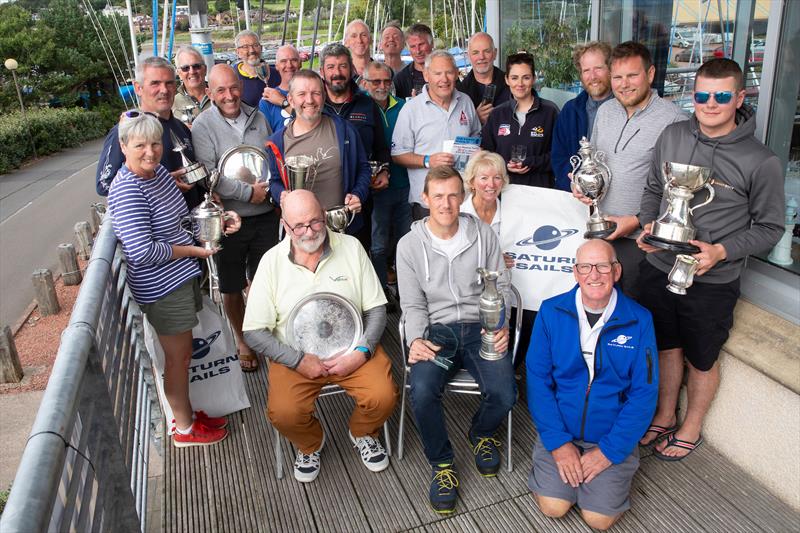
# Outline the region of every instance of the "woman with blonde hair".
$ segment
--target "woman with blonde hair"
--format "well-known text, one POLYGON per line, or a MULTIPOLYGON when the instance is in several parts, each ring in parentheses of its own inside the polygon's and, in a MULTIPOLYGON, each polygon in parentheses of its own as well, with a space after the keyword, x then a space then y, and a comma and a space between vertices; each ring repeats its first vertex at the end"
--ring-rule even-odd
POLYGON ((484 150, 478 150, 470 159, 463 174, 464 185, 467 193, 461 207, 460 211, 474 215, 485 223, 491 226, 499 240, 501 219, 499 195, 509 182, 505 160, 496 153, 484 150))

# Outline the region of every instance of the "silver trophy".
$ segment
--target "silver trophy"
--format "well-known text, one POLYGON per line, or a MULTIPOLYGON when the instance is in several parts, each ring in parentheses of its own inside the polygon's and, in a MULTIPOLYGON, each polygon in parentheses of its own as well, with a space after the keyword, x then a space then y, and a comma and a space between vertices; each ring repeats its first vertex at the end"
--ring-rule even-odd
POLYGON ((230 179, 243 182, 252 185, 259 181, 269 181, 269 171, 265 154, 262 150, 255 146, 249 145, 238 145, 226 151, 219 159, 217 168, 221 174, 230 179))
POLYGON ((371 186, 374 186, 375 181, 377 180, 377 175, 388 167, 389 164, 378 161, 367 161, 370 167, 371 173, 371 186))
POLYGON ((693 283, 693 278, 699 264, 699 261, 691 255, 682 254, 678 254, 672 269, 668 275, 668 279, 669 283, 666 287, 669 291, 679 295, 686 295, 686 291, 693 283))
POLYGON ((352 351, 363 334, 363 324, 361 315, 350 301, 334 293, 320 292, 308 295, 296 304, 288 316, 286 332, 288 344, 305 353, 311 353, 323 360, 332 358, 352 351))
POLYGON ((193 120, 197 118, 200 113, 200 107, 194 104, 190 104, 179 108, 178 119, 185 124, 191 126, 193 120))
POLYGON ((311 189, 315 180, 316 174, 316 161, 312 156, 304 155, 288 156, 284 160, 284 165, 289 183, 283 183, 288 191, 303 189, 311 189))
POLYGON ((208 171, 202 163, 193 161, 186 155, 185 151, 187 148, 179 138, 175 135, 173 131, 169 131, 173 145, 173 151, 180 154, 182 162, 182 166, 187 172, 179 178, 186 184, 193 184, 199 181, 208 179, 209 175, 208 171))
POLYGON ((651 233, 643 238, 644 242, 656 247, 680 253, 698 253, 701 249, 687 242, 695 238, 696 230, 692 222, 691 217, 695 210, 708 204, 714 199, 715 193, 711 177, 711 168, 670 162, 664 162, 663 171, 665 180, 664 193, 667 200, 667 209, 652 225, 651 233), (708 198, 703 202, 692 207, 688 207, 696 192, 705 188, 708 192, 708 198))
POLYGON ((579 153, 569 158, 572 166, 572 181, 577 191, 591 200, 590 216, 587 225, 587 230, 584 234, 584 238, 588 239, 609 237, 616 229, 617 223, 603 218, 598 205, 609 189, 611 180, 611 172, 605 161, 605 153, 594 148, 586 137, 581 137, 579 153))
POLYGON ((479 354, 485 360, 500 360, 507 354, 496 352, 495 345, 496 331, 505 325, 506 313, 505 299, 497 290, 497 281, 502 273, 478 267, 477 272, 481 277, 484 288, 479 301, 479 315, 481 326, 484 331, 481 337, 481 346, 479 354))
MULTIPOLYGON (((220 242, 224 234, 225 221, 230 217, 226 215, 222 207, 214 202, 211 198, 211 193, 206 193, 204 201, 181 219, 181 225, 185 231, 191 235, 207 250, 221 250, 220 242), (188 224, 189 228, 184 227, 188 224)), ((209 275, 210 293, 214 302, 219 304, 222 300, 219 289, 219 281, 215 259, 211 256, 206 258, 209 275)))
POLYGON ((355 217, 355 212, 345 205, 339 205, 327 210, 325 214, 326 224, 332 231, 343 233, 346 229, 353 221, 355 217))

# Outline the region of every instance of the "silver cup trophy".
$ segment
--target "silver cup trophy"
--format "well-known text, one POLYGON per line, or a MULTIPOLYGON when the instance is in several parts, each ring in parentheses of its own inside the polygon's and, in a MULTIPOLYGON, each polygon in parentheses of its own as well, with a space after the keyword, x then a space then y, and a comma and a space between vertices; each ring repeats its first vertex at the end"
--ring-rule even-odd
POLYGON ((371 185, 374 185, 375 182, 379 173, 387 168, 388 164, 378 161, 368 161, 370 166, 371 174, 371 185))
MULTIPOLYGON (((224 212, 223 208, 213 201, 210 193, 206 193, 204 201, 181 219, 181 225, 185 231, 194 237, 207 250, 221 249, 220 242, 224 234, 225 221, 228 217, 224 212), (189 227, 184 227, 188 223, 189 227)), ((214 302, 218 304, 222 302, 221 294, 219 290, 219 281, 216 263, 213 257, 206 258, 209 275, 210 293, 214 302)))
POLYGON ((286 170, 288 179, 287 190, 291 191, 302 189, 310 189, 313 185, 316 175, 316 161, 312 156, 304 155, 291 156, 286 157, 283 164, 286 170))
POLYGON ((579 153, 569 158, 573 170, 571 178, 576 190, 591 200, 590 216, 587 225, 587 230, 584 234, 585 239, 609 237, 616 229, 616 222, 606 220, 600 212, 598 204, 608 191, 611 180, 611 172, 605 161, 605 153, 594 148, 586 137, 581 137, 579 153))
POLYGON ((185 124, 191 125, 194 119, 200 114, 200 107, 194 104, 190 104, 179 108, 178 119, 185 124))
POLYGON ((691 255, 682 254, 678 254, 672 269, 668 275, 668 279, 669 283, 666 287, 669 291, 679 295, 686 295, 686 291, 693 283, 693 278, 699 264, 699 261, 691 255))
POLYGON ((325 215, 326 221, 326 225, 333 231, 343 233, 348 226, 352 223, 356 214, 345 205, 339 205, 327 210, 325 215))
POLYGON ((209 173, 205 166, 201 163, 192 161, 185 153, 187 148, 179 138, 170 130, 170 134, 173 145, 173 151, 177 152, 181 155, 182 166, 187 172, 179 178, 186 184, 193 184, 202 180, 208 179, 209 173))
POLYGON ((481 268, 477 268, 477 272, 481 277, 484 288, 479 301, 479 319, 484 332, 481 337, 481 347, 479 353, 482 358, 488 360, 501 360, 507 353, 496 352, 495 345, 496 331, 505 324, 506 308, 504 298, 497 290, 497 281, 502 273, 481 268))
POLYGON ((667 209, 652 225, 651 233, 643 238, 644 242, 653 246, 679 253, 697 253, 701 250, 696 246, 688 243, 696 236, 696 229, 693 224, 691 218, 695 210, 710 203, 715 198, 714 183, 710 178, 712 169, 705 167, 669 162, 665 162, 663 168, 665 181, 664 194, 667 200, 667 209), (703 202, 692 207, 688 206, 697 192, 705 188, 708 192, 708 198, 703 202))

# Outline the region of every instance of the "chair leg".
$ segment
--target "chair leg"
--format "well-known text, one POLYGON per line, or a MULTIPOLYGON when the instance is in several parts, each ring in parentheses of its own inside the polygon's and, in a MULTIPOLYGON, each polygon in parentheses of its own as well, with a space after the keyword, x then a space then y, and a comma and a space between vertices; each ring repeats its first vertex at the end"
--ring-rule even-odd
POLYGON ((512 447, 512 411, 510 410, 508 414, 507 427, 507 472, 513 472, 512 447))
POLYGON ((389 429, 388 420, 383 423, 384 439, 386 444, 385 448, 388 456, 391 457, 392 453, 391 439, 389 429))
POLYGON ((274 434, 273 438, 274 442, 274 448, 276 464, 276 475, 278 479, 282 479, 284 475, 283 468, 282 452, 281 441, 281 436, 278 430, 273 425, 274 434))
POLYGON ((401 396, 401 407, 398 434, 397 455, 398 459, 403 460, 404 444, 404 432, 405 418, 406 398, 407 388, 406 388, 408 376, 408 369, 405 369, 401 396))

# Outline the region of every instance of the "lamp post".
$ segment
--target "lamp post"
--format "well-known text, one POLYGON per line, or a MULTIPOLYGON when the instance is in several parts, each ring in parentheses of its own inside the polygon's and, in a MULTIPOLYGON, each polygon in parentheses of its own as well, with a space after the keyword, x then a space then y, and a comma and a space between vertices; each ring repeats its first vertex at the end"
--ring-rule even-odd
POLYGON ((14 82, 20 105, 24 123, 25 123, 26 129, 31 145, 35 159, 37 157, 35 144, 30 133, 29 125, 27 119, 26 111, 24 105, 20 89, 16 75, 16 71, 18 68, 18 62, 12 58, 7 58, 4 63, 5 68, 11 71, 14 82))

